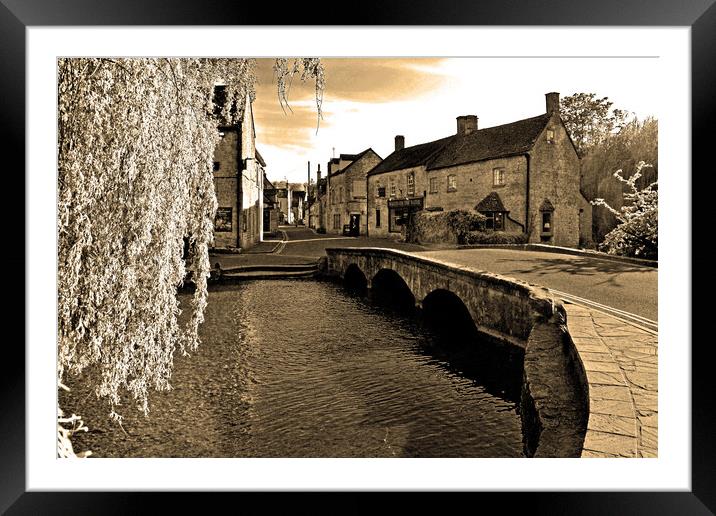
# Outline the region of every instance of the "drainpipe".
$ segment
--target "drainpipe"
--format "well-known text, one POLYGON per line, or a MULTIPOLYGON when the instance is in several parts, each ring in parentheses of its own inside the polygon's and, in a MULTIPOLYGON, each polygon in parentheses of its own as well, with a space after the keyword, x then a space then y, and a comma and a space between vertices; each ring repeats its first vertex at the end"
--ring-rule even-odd
POLYGON ((525 152, 526 164, 526 187, 525 210, 525 232, 528 238, 530 237, 529 232, 529 219, 530 215, 529 212, 530 204, 529 200, 530 196, 530 154, 525 152))
POLYGON ((369 201, 370 197, 369 192, 368 186, 369 188, 369 180, 367 174, 366 177, 366 222, 365 220, 366 226, 366 231, 365 235, 367 239, 369 235, 369 229, 370 211, 371 209, 369 205, 369 201))

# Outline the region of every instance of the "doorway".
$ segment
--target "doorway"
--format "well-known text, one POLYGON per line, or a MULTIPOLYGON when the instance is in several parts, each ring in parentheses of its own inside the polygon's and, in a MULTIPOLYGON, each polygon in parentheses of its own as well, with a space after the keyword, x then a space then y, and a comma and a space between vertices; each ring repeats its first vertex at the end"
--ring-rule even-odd
POLYGON ((349 230, 350 236, 358 237, 360 233, 360 214, 351 214, 349 221, 349 230))

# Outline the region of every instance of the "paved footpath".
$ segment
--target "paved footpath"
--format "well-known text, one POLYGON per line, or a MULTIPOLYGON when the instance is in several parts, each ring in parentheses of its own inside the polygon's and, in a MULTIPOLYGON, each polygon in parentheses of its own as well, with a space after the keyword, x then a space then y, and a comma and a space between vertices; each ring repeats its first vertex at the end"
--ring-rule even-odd
POLYGON ((589 386, 590 413, 582 457, 657 457, 658 413, 658 335, 604 314, 573 304, 566 304, 568 329, 584 366, 589 386))

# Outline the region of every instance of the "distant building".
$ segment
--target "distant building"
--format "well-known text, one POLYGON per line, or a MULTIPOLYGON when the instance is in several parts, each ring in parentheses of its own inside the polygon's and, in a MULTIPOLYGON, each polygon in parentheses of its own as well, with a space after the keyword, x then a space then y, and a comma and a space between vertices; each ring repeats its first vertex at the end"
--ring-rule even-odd
POLYGON ((306 188, 305 184, 299 183, 291 183, 285 181, 275 181, 276 195, 278 202, 279 212, 278 216, 279 224, 290 224, 303 223, 304 215, 304 202, 306 198, 306 188))
POLYGON ((367 173, 381 162, 381 157, 370 148, 358 154, 341 154, 339 158, 333 158, 328 164, 327 187, 327 201, 325 205, 325 228, 328 233, 342 233, 344 225, 349 227, 352 236, 365 235, 367 230, 367 208, 366 183, 367 173))
MULTIPOLYGON (((214 225, 214 246, 218 248, 249 248, 262 240, 263 196, 263 180, 265 163, 257 154, 255 146, 255 132, 251 100, 247 94, 242 118, 239 124, 228 124, 221 120, 217 127, 220 136, 220 140, 214 152, 213 172, 218 205, 214 225)), ((225 98, 224 86, 216 85, 214 91, 214 102, 216 106, 222 105, 225 98)))
POLYGON ((405 148, 403 136, 395 136, 395 151, 368 173, 368 215, 370 236, 397 237, 401 235, 402 226, 416 210, 477 210, 486 216, 488 230, 528 233, 529 241, 576 247, 582 239, 591 240, 591 206, 580 192, 579 157, 560 116, 558 93, 547 93, 546 98, 546 112, 539 116, 485 129, 478 129, 478 118, 473 115, 458 117, 456 134, 434 141, 405 148))

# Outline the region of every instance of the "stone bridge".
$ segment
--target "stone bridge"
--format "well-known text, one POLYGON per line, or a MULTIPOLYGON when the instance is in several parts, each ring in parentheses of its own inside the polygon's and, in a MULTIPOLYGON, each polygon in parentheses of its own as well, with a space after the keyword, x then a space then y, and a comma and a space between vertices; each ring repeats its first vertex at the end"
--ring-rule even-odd
POLYGON ((363 282, 367 289, 390 287, 396 283, 387 281, 396 276, 406 285, 415 300, 416 306, 421 308, 439 293, 450 292, 463 303, 480 333, 517 345, 524 348, 535 323, 559 320, 564 323, 564 309, 560 303, 555 302, 547 289, 495 274, 471 269, 402 251, 382 248, 328 248, 327 252, 327 274, 355 284, 363 282))
POLYGON ((565 307, 553 298, 547 289, 495 274, 471 269, 430 258, 397 250, 378 248, 329 248, 323 269, 326 275, 374 292, 402 290, 409 292, 407 300, 428 313, 443 304, 464 311, 460 305, 464 305, 478 332, 490 339, 517 345, 524 353, 521 412, 526 455, 541 457, 579 457, 582 452, 589 411, 588 390, 584 369, 567 329, 565 307))

